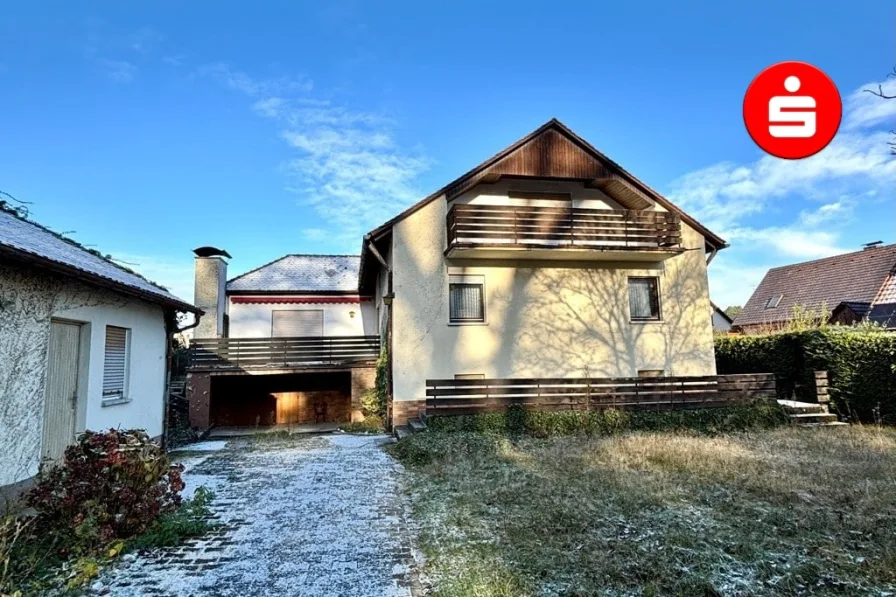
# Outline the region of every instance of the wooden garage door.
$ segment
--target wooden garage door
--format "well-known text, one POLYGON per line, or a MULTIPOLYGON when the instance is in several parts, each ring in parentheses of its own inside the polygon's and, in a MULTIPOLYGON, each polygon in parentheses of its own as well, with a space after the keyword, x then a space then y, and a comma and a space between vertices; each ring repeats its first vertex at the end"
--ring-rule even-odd
POLYGON ((42 458, 57 461, 61 459, 67 446, 73 443, 75 438, 75 421, 77 406, 78 375, 81 326, 76 324, 52 321, 47 358, 44 428, 42 458))
POLYGON ((323 336, 323 310, 274 310, 272 314, 272 337, 293 337, 310 336, 319 337, 323 336))

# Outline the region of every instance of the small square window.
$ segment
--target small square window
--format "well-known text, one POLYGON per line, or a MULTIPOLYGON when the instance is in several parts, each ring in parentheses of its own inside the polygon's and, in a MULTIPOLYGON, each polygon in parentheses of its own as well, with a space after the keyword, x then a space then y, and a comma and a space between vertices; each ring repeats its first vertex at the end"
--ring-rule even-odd
POLYGON ((484 281, 481 277, 473 276, 449 276, 449 322, 454 323, 485 323, 484 281))
POLYGON ((659 302, 658 279, 655 277, 633 277, 629 279, 629 293, 631 317, 632 321, 656 321, 660 320, 660 307, 659 302))
POLYGON ((783 295, 773 296, 768 298, 764 308, 766 309, 776 308, 779 304, 783 297, 783 295))

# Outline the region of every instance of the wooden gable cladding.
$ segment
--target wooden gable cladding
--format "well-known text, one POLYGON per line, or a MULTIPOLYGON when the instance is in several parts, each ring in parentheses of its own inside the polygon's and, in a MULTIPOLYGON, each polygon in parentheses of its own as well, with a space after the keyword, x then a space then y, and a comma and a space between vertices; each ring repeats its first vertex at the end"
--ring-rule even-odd
POLYGON ((548 128, 494 163, 488 166, 470 177, 462 179, 446 190, 446 198, 450 200, 481 183, 493 183, 503 176, 509 176, 554 179, 568 179, 586 181, 610 176, 611 172, 599 161, 565 135, 553 128, 548 128))
POLYGON ((472 176, 461 180, 447 189, 445 198, 449 201, 480 184, 494 184, 503 176, 558 180, 577 180, 585 182, 587 187, 600 189, 626 209, 639 210, 648 208, 653 204, 643 192, 617 174, 613 173, 607 166, 558 130, 551 128, 539 134, 494 163, 472 176))

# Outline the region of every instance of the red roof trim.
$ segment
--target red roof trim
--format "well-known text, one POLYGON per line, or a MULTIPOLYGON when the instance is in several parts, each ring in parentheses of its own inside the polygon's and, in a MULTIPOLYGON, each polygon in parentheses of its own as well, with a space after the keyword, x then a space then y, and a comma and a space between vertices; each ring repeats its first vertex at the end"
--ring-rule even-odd
POLYGON ((231 302, 235 304, 357 304, 363 302, 369 302, 373 300, 371 296, 361 296, 357 295, 347 296, 326 296, 316 295, 314 296, 230 296, 231 302))

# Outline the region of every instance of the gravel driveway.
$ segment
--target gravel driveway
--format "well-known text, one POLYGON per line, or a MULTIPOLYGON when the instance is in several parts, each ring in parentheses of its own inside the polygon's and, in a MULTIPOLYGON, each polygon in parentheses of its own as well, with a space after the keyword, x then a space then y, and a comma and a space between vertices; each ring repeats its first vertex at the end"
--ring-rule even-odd
POLYGON ((115 595, 242 596, 247 595, 387 597, 410 596, 416 583, 412 534, 408 529, 407 501, 399 486, 401 468, 381 447, 390 440, 382 436, 327 435, 323 436, 231 440, 227 442, 207 442, 187 448, 186 495, 202 484, 216 493, 212 508, 222 530, 178 548, 129 558, 103 575, 93 588, 96 592, 115 595))

